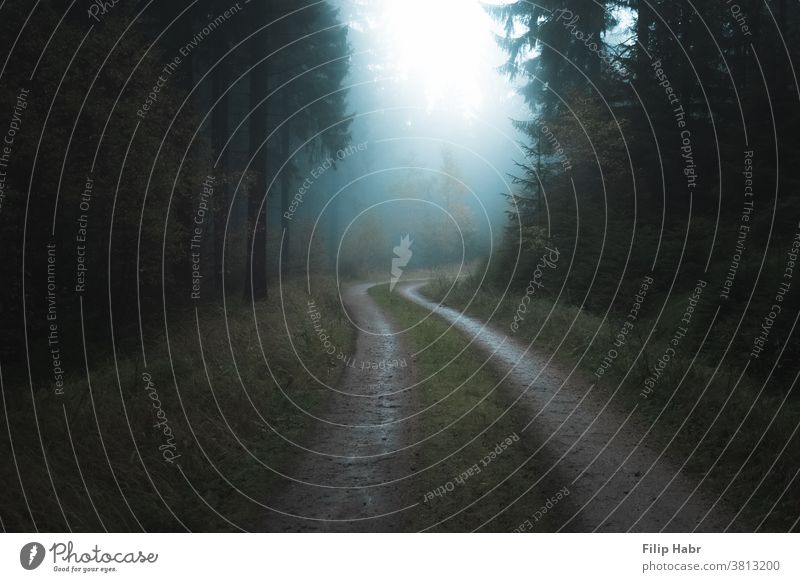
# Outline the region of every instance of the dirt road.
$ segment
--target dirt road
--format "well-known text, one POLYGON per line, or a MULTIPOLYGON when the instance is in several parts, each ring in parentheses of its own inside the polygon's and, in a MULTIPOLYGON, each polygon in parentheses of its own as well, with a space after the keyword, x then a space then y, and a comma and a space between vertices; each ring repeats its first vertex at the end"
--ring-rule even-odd
POLYGON ((528 411, 530 421, 521 434, 537 442, 537 453, 548 460, 550 478, 569 487, 571 504, 554 507, 555 521, 565 531, 722 531, 728 524, 722 507, 695 489, 695 484, 678 470, 678 465, 647 444, 648 427, 642 424, 635 410, 625 415, 595 395, 591 383, 541 355, 530 351, 500 331, 450 308, 438 305, 421 295, 419 290, 423 283, 416 283, 401 290, 405 297, 445 319, 484 351, 503 375, 502 392, 508 400, 528 411))
MULTIPOLYGON (((462 497, 452 512, 470 514, 470 529, 509 531, 531 514, 530 500, 547 498, 547 493, 566 488, 570 495, 549 509, 548 519, 529 528, 571 531, 721 531, 728 525, 723 509, 702 494, 671 460, 648 444, 647 431, 634 411, 625 414, 602 400, 589 382, 510 339, 502 332, 449 308, 435 304, 419 293, 420 282, 398 288, 403 297, 449 322, 455 330, 474 343, 502 379, 492 395, 517 412, 519 434, 525 455, 517 466, 503 468, 502 482, 462 497), (494 488, 504 486, 501 503, 494 488)), ((324 418, 317 422, 311 442, 297 452, 296 468, 284 490, 268 503, 277 511, 270 513, 266 529, 276 531, 415 531, 436 528, 443 520, 427 512, 421 496, 443 478, 424 465, 424 440, 420 415, 420 387, 415 384, 414 359, 397 327, 367 293, 372 284, 359 284, 344 291, 343 305, 359 332, 354 353, 341 362, 346 367, 339 384, 328 389, 324 418)), ((456 458, 455 466, 474 464, 473 457, 456 458)))
POLYGON ((297 471, 292 476, 295 480, 269 505, 286 514, 271 514, 266 528, 273 531, 395 531, 408 529, 412 511, 419 501, 411 492, 409 476, 417 469, 415 459, 419 452, 409 448, 415 441, 415 419, 403 420, 415 412, 414 391, 404 389, 409 385, 410 358, 402 340, 385 314, 376 306, 367 293, 372 284, 361 284, 345 289, 342 300, 354 324, 361 328, 354 352, 341 361, 345 369, 339 385, 329 390, 325 422, 317 422, 314 437, 307 451, 297 451, 297 471))

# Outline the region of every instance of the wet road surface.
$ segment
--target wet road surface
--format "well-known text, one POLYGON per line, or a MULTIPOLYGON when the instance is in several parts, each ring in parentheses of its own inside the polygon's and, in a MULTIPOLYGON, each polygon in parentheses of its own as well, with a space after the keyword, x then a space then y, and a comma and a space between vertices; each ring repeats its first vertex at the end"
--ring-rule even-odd
POLYGON ((569 488, 571 507, 555 507, 556 521, 564 531, 722 531, 728 524, 723 508, 694 488, 695 484, 678 470, 678 466, 643 442, 648 428, 634 412, 622 413, 596 395, 592 384, 542 355, 527 350, 525 346, 498 330, 460 312, 427 299, 418 291, 425 283, 416 283, 401 289, 405 297, 443 318, 482 350, 503 375, 502 390, 508 400, 527 410, 531 421, 522 434, 536 440, 553 473, 549 477, 569 488))

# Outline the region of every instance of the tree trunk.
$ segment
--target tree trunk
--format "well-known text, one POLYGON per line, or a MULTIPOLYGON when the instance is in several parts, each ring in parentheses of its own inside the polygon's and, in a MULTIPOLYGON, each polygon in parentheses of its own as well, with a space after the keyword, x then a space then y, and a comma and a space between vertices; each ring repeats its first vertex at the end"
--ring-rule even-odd
POLYGON ((639 44, 636 49, 636 60, 635 69, 636 79, 641 81, 647 78, 650 59, 647 54, 650 49, 650 27, 652 23, 653 16, 646 0, 638 0, 636 9, 637 13, 636 28, 636 37, 639 44))
MULTIPOLYGON (((212 85, 212 103, 216 103, 220 99, 214 109, 212 117, 212 145, 214 160, 219 159, 219 164, 215 170, 215 175, 225 177, 228 172, 228 157, 227 152, 220 156, 227 138, 229 123, 229 100, 227 94, 229 65, 223 62, 216 66, 213 74, 212 85)), ((223 180, 219 180, 218 198, 213 206, 212 232, 214 253, 214 281, 217 297, 221 297, 224 284, 224 244, 225 220, 228 203, 227 188, 223 180)), ((227 38, 223 29, 217 32, 219 41, 216 47, 215 55, 218 59, 227 51, 227 38)))
MULTIPOLYGON (((249 148, 252 170, 255 175, 255 180, 248 197, 248 213, 250 232, 247 251, 248 259, 245 274, 245 282, 244 295, 246 300, 264 299, 268 293, 267 268, 267 217, 266 213, 267 165, 267 150, 264 141, 267 129, 266 104, 258 105, 267 93, 267 76, 264 67, 254 67, 250 74, 250 104, 251 114, 249 128, 249 148)), ((255 61, 262 56, 256 51, 253 56, 255 61)))
MULTIPOLYGON (((290 122, 286 121, 281 131, 282 139, 282 162, 284 165, 281 176, 281 210, 283 234, 280 262, 280 272, 284 276, 288 271, 290 256, 290 224, 291 220, 286 217, 290 204, 291 199, 290 195, 291 181, 291 177, 290 173, 291 165, 289 159, 291 155, 290 148, 291 139, 290 126, 290 122)), ((287 119, 291 114, 288 89, 284 87, 283 92, 283 107, 284 115, 287 119)))

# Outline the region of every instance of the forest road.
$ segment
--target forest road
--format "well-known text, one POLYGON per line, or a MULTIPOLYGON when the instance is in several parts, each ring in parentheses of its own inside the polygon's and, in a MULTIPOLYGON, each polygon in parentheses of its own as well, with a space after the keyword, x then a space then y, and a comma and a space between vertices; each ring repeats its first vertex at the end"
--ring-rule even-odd
POLYGON ((411 384, 411 357, 393 324, 368 295, 368 290, 375 283, 363 283, 344 288, 342 298, 343 304, 352 321, 359 329, 354 353, 346 355, 340 362, 345 368, 337 386, 331 386, 326 393, 325 417, 314 422, 315 428, 311 442, 295 452, 298 457, 295 470, 283 491, 268 503, 272 510, 265 525, 268 531, 330 531, 335 532, 408 531, 421 495, 412 489, 413 474, 419 469, 419 450, 413 446, 419 417, 411 416, 417 411, 414 390, 403 390, 411 384))
MULTIPOLYGON (((590 382, 507 336, 503 331, 426 298, 419 291, 426 282, 409 282, 397 288, 402 297, 440 316, 481 351, 503 379, 494 396, 522 411, 530 423, 517 432, 532 452, 537 473, 511 475, 520 496, 537 486, 541 492, 568 487, 568 502, 557 503, 547 515, 549 526, 564 531, 659 532, 722 531, 729 526, 728 511, 696 487, 694 480, 679 471, 673 459, 653 446, 646 436, 648 428, 637 413, 626 414, 601 399, 590 382)), ((422 451, 415 445, 420 439, 419 395, 413 388, 413 357, 394 324, 367 293, 373 282, 345 288, 342 299, 348 314, 359 330, 354 352, 342 361, 345 368, 338 384, 326 391, 325 414, 317 419, 309 442, 296 449, 297 461, 287 484, 271 501, 266 531, 370 532, 379 531, 415 531, 428 524, 420 523, 422 451)), ((492 529, 492 515, 481 529, 492 529)))
POLYGON ((532 421, 520 434, 541 445, 541 453, 552 473, 547 476, 550 480, 568 488, 570 504, 557 504, 549 516, 562 531, 658 532, 723 531, 730 523, 726 510, 698 489, 695 482, 680 471, 667 455, 649 445, 645 437, 648 427, 637 413, 624 414, 594 394, 592 383, 540 354, 530 351, 502 331, 460 312, 427 299, 419 291, 425 282, 403 286, 401 292, 404 297, 444 319, 481 349, 504 379, 499 389, 509 404, 516 402, 532 421))

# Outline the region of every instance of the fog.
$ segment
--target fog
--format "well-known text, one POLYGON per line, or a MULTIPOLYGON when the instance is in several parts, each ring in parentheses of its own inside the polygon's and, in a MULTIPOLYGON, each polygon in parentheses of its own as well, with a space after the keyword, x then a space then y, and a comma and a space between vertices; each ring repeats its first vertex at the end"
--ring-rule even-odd
POLYGON ((421 2, 364 2, 341 0, 336 4, 347 27, 351 51, 350 71, 345 83, 348 93, 348 108, 353 117, 350 147, 329 158, 335 163, 335 171, 327 171, 327 164, 312 176, 308 197, 331 200, 316 219, 328 227, 344 254, 338 258, 348 275, 385 264, 385 256, 405 233, 415 241, 417 266, 443 265, 488 254, 492 242, 497 243, 507 221, 508 200, 503 196, 512 190, 510 176, 524 157, 512 120, 526 118, 529 114, 510 80, 498 70, 505 60, 494 35, 502 32, 478 2, 442 0, 426 7, 421 2), (419 19, 419 10, 426 10, 427 19, 419 19), (360 252, 360 257, 349 256, 350 251, 360 252))

